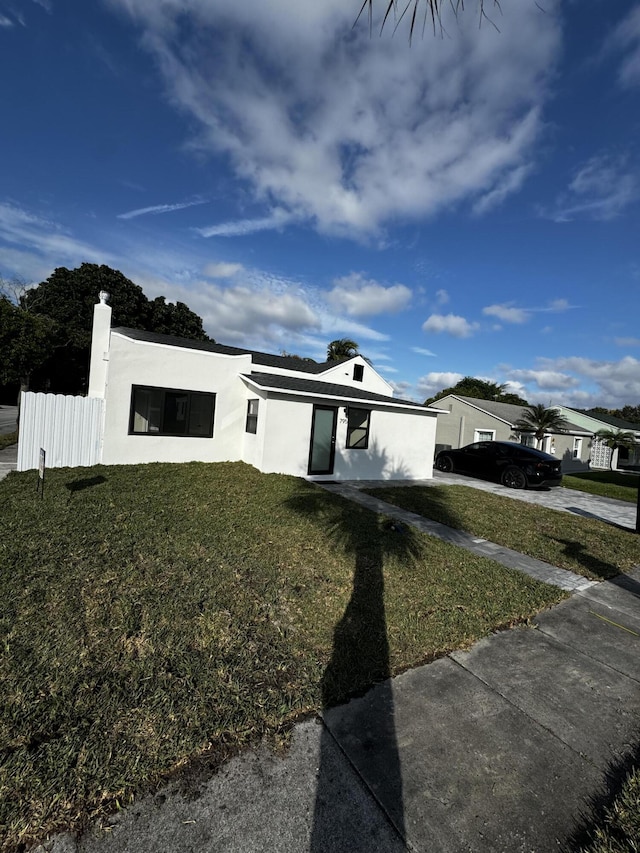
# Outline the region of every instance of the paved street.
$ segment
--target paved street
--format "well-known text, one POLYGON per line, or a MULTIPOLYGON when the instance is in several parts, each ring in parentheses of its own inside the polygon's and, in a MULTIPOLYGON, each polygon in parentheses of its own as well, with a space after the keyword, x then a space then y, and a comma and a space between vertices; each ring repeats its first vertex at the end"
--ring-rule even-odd
POLYGON ((14 432, 16 428, 17 406, 0 406, 0 434, 4 434, 14 432))

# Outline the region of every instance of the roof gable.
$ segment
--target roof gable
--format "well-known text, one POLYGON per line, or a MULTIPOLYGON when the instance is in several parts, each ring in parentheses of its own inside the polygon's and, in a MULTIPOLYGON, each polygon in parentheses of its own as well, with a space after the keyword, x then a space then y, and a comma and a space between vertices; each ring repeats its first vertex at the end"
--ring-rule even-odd
POLYGON ((112 331, 132 340, 185 349, 201 351, 230 356, 250 355, 253 363, 270 367, 311 374, 319 374, 335 366, 337 362, 330 362, 318 363, 291 356, 281 356, 243 348, 228 346, 208 341, 202 341, 123 327, 115 327, 112 331))

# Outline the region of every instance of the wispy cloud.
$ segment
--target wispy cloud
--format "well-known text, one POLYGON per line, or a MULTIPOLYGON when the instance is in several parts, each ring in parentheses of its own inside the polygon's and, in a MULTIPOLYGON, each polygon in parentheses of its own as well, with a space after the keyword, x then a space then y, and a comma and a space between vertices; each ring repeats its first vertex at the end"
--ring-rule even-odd
POLYGON ((562 313, 576 306, 571 305, 567 299, 560 298, 550 301, 546 306, 540 307, 516 307, 513 302, 504 303, 487 306, 482 309, 482 313, 487 316, 494 316, 506 323, 517 324, 522 324, 528 322, 535 313, 562 313))
POLYGON ((0 13, 0 27, 4 27, 7 28, 12 27, 14 26, 14 22, 12 20, 5 16, 0 13))
POLYGON ((268 230, 277 230, 284 226, 294 218, 283 210, 279 209, 266 217, 254 219, 247 219, 228 222, 202 228, 195 229, 202 237, 229 237, 246 236, 258 232, 268 230))
POLYGON ((45 259, 55 259, 56 265, 63 263, 78 263, 85 261, 102 263, 109 262, 111 258, 110 254, 94 246, 76 238, 58 223, 41 217, 12 204, 0 203, 0 241, 20 247, 21 251, 33 252, 45 259))
POLYGON ((640 85, 640 6, 636 6, 619 23, 607 41, 605 48, 607 52, 614 52, 622 54, 618 77, 620 84, 624 87, 632 87, 640 85))
POLYGON ((613 340, 617 346, 626 347, 633 347, 640 346, 640 338, 634 337, 618 337, 613 340))
POLYGON ((235 277, 244 271, 243 264, 224 262, 218 262, 216 263, 211 263, 205 266, 203 273, 208 277, 216 279, 226 279, 235 277))
POLYGON ((591 158, 577 170, 566 191, 558 196, 554 205, 548 209, 540 208, 541 215, 559 223, 582 219, 601 221, 609 221, 618 217, 633 203, 638 199, 640 187, 638 179, 638 169, 627 162, 625 158, 613 157, 605 154, 591 158))
POLYGON ((436 357, 435 353, 428 349, 419 347, 411 347, 411 351, 417 354, 422 355, 429 357, 436 357))
POLYGON ((162 204, 136 209, 117 215, 118 219, 129 220, 144 215, 155 215, 167 213, 200 205, 207 203, 207 199, 197 199, 192 201, 168 204, 162 204))

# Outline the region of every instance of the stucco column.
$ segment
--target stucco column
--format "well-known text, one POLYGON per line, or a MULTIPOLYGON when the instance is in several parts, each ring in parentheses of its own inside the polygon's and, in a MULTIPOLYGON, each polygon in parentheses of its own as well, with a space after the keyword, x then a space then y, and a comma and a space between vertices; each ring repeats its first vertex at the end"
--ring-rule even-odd
POLYGON ((108 293, 101 291, 99 303, 94 306, 91 347, 88 397, 105 398, 108 370, 112 308, 106 302, 109 297, 108 293))

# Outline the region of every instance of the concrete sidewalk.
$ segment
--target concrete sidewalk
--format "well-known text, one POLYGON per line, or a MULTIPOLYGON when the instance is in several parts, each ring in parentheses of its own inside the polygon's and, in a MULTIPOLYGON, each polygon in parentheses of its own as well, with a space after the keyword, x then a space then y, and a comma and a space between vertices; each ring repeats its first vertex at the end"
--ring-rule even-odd
POLYGON ((376 686, 363 697, 326 713, 322 722, 310 720, 296 727, 291 748, 283 758, 262 749, 241 754, 187 796, 175 784, 119 813, 106 829, 89 832, 77 842, 65 835, 45 848, 60 853, 153 853, 158 850, 203 853, 270 851, 283 853, 363 853, 410 850, 422 853, 533 853, 573 849, 569 842, 592 822, 593 810, 616 794, 621 769, 638 754, 640 739, 640 571, 586 590, 537 617, 536 626, 513 629, 490 636, 466 652, 458 652, 376 686))

